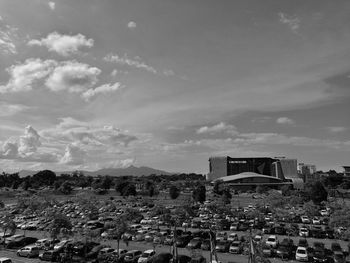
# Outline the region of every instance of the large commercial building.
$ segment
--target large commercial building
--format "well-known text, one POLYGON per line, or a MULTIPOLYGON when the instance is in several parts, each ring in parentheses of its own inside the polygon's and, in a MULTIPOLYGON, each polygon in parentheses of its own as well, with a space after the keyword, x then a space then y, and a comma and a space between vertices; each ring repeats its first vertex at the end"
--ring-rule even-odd
POLYGON ((290 185, 296 188, 303 188, 303 180, 299 178, 297 171, 297 159, 274 158, 266 157, 234 158, 227 156, 223 157, 211 157, 209 160, 209 172, 206 179, 210 181, 220 180, 233 186, 241 188, 254 188, 258 185, 270 186, 271 187, 278 188, 284 185, 290 185))
POLYGON ((344 176, 349 177, 350 177, 350 166, 343 166, 344 170, 344 174, 343 172, 344 176))

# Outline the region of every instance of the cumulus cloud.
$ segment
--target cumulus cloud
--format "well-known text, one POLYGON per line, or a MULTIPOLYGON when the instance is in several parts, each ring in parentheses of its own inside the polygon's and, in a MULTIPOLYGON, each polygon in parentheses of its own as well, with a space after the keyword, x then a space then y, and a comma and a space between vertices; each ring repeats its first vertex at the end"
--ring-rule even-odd
POLYGON ((30 126, 25 127, 24 135, 19 137, 19 146, 18 151, 23 154, 31 152, 36 152, 38 147, 41 146, 40 137, 38 133, 34 128, 29 125, 30 126))
POLYGON ((136 28, 137 24, 136 26, 136 22, 132 21, 130 21, 127 26, 128 26, 128 28, 132 29, 136 28))
POLYGON ((51 73, 53 69, 57 64, 57 62, 53 60, 45 60, 29 58, 22 64, 13 65, 6 70, 10 75, 10 79, 6 85, 0 85, 0 93, 15 92, 27 91, 32 90, 33 86, 38 81, 46 77, 51 73))
POLYGON ((55 2, 51 1, 47 3, 49 4, 48 5, 51 10, 55 10, 55 5, 56 7, 55 2))
POLYGON ((74 144, 67 145, 65 152, 63 156, 60 161, 60 163, 64 164, 75 165, 79 165, 84 163, 84 161, 86 154, 78 145, 74 144))
POLYGON ((212 126, 204 126, 197 129, 196 133, 199 134, 215 134, 225 132, 223 133, 233 134, 237 134, 237 131, 235 126, 233 125, 227 124, 223 122, 221 122, 217 124, 212 126))
POLYGON ((0 102, 0 117, 2 117, 11 116, 16 114, 29 108, 30 107, 24 106, 26 105, 16 104, 9 104, 5 102, 0 102))
POLYGON ((276 121, 276 123, 280 124, 284 124, 291 125, 295 124, 295 121, 287 117, 279 117, 276 121))
POLYGON ((116 91, 120 89, 121 89, 121 85, 118 81, 117 83, 111 84, 105 84, 96 88, 87 90, 81 95, 86 101, 90 101, 91 99, 99 94, 105 94, 116 91))
POLYGON ((112 162, 108 165, 106 166, 109 168, 125 168, 130 167, 130 166, 135 164, 136 160, 133 158, 126 158, 128 159, 117 160, 112 162))
POLYGON ((32 46, 36 45, 39 46, 43 46, 47 47, 49 51, 53 51, 63 56, 67 56, 78 53, 79 49, 83 47, 91 48, 94 44, 94 39, 87 39, 84 35, 80 34, 74 35, 63 35, 57 32, 51 32, 47 37, 40 40, 33 39, 28 42, 28 45, 32 46))
POLYGON ((103 59, 106 61, 115 63, 121 65, 125 65, 131 67, 145 70, 151 73, 156 74, 157 72, 157 70, 151 66, 146 64, 145 62, 141 61, 139 57, 135 57, 132 59, 127 56, 127 54, 125 54, 122 57, 116 54, 109 54, 103 59))
POLYGON ((291 16, 281 12, 279 14, 278 12, 279 19, 280 17, 280 22, 287 25, 294 33, 297 33, 301 22, 299 18, 295 16, 291 16))
POLYGON ((338 133, 346 131, 347 129, 346 127, 338 126, 330 126, 332 127, 327 127, 327 130, 332 133, 338 133))
POLYGON ((101 70, 95 67, 90 67, 89 65, 73 61, 69 61, 67 62, 62 62, 59 66, 55 67, 45 83, 47 87, 53 91, 57 91, 66 90, 70 92, 80 93, 90 88, 97 83, 98 79, 97 77, 101 72, 101 70))
POLYGON ((58 155, 54 152, 48 152, 43 149, 38 150, 41 145, 42 147, 41 141, 41 137, 38 133, 32 126, 28 125, 29 126, 25 127, 24 134, 17 139, 11 138, 5 142, 2 146, 2 150, 0 153, 0 159, 9 159, 16 160, 22 162, 57 162, 58 155))

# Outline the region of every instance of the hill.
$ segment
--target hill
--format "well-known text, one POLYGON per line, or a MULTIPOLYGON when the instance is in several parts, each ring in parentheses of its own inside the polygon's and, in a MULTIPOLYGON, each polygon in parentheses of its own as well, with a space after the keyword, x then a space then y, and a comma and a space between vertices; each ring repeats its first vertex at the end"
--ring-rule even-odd
MULTIPOLYGON (((129 175, 140 177, 139 176, 155 174, 156 175, 169 175, 174 174, 168 172, 148 167, 144 166, 138 167, 134 166, 130 166, 126 168, 108 168, 102 169, 95 171, 81 171, 83 172, 85 176, 93 176, 104 175, 117 176, 115 177, 129 175)), ((22 170, 19 172, 19 176, 22 177, 30 176, 38 172, 39 171, 26 170, 22 170)), ((65 173, 71 174, 74 171, 56 171, 54 172, 58 175, 65 173)))

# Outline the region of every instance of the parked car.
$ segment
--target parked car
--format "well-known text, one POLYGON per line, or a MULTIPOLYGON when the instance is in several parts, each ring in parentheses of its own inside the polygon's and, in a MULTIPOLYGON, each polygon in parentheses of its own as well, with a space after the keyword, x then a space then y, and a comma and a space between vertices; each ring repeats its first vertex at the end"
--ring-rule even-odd
POLYGON ((230 233, 227 239, 228 241, 232 242, 238 240, 238 236, 237 233, 230 233))
POLYGON ((300 228, 299 232, 299 236, 304 237, 309 237, 309 230, 305 227, 301 227, 303 228, 300 228))
POLYGON ((305 248, 309 247, 309 246, 308 242, 306 238, 302 238, 304 239, 299 239, 298 243, 298 247, 305 247, 305 248))
POLYGON ((216 248, 215 246, 216 251, 221 252, 228 252, 230 247, 230 243, 226 241, 220 241, 216 243, 216 248))
POLYGON ((140 257, 139 257, 137 262, 140 263, 142 263, 151 262, 154 257, 156 253, 156 251, 152 249, 144 251, 140 257))
POLYGON ((206 240, 203 240, 200 248, 203 250, 210 250, 210 240, 208 239, 204 239, 206 240))
POLYGON ((233 241, 230 246, 229 248, 229 252, 235 254, 241 254, 243 250, 243 245, 241 241, 233 241))
POLYGON ((266 243, 266 245, 268 245, 272 247, 273 248, 277 248, 279 242, 278 241, 277 237, 275 235, 271 235, 267 238, 266 243))
POLYGON ((0 263, 12 263, 13 262, 10 258, 4 257, 0 257, 0 263))
POLYGON ((298 261, 308 262, 309 260, 309 256, 310 258, 308 251, 306 247, 297 247, 296 253, 295 255, 295 259, 298 261))
POLYGON ((29 257, 27 258, 34 257, 38 257, 39 255, 39 248, 36 246, 27 246, 25 247, 24 247, 18 250, 16 254, 18 255, 16 256, 29 257))
POLYGON ((276 251, 277 256, 283 259, 288 259, 292 258, 294 250, 294 244, 292 239, 285 238, 279 245, 276 251))
POLYGON ((43 261, 52 261, 50 262, 57 261, 59 258, 61 252, 62 254, 62 250, 49 250, 47 251, 42 252, 44 253, 39 254, 39 259, 43 261))
POLYGON ((274 254, 274 250, 271 246, 267 245, 264 243, 262 246, 262 252, 264 256, 268 257, 272 257, 274 254))
POLYGON ((309 216, 301 216, 301 222, 304 224, 310 224, 311 221, 310 220, 308 217, 309 216))
POLYGON ((5 247, 9 249, 18 248, 32 244, 33 244, 39 239, 32 237, 21 237, 23 238, 17 239, 14 241, 9 242, 5 247))
POLYGON ((136 263, 141 256, 142 255, 142 251, 138 250, 130 250, 132 251, 128 251, 125 255, 124 258, 124 262, 131 263, 136 263))
POLYGON ((198 237, 195 238, 194 238, 187 244, 187 248, 191 249, 195 249, 200 248, 202 243, 202 239, 198 237))

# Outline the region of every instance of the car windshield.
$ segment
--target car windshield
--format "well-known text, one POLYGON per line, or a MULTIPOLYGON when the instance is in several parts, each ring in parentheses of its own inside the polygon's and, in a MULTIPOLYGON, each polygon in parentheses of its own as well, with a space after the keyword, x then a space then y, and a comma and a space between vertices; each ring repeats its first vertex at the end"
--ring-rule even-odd
POLYGON ((275 238, 268 238, 267 241, 271 242, 275 242, 275 238))
POLYGON ((142 255, 142 257, 149 257, 150 256, 150 252, 144 252, 142 255))
POLYGON ((306 250, 302 249, 298 249, 297 252, 299 254, 306 254, 306 250))

